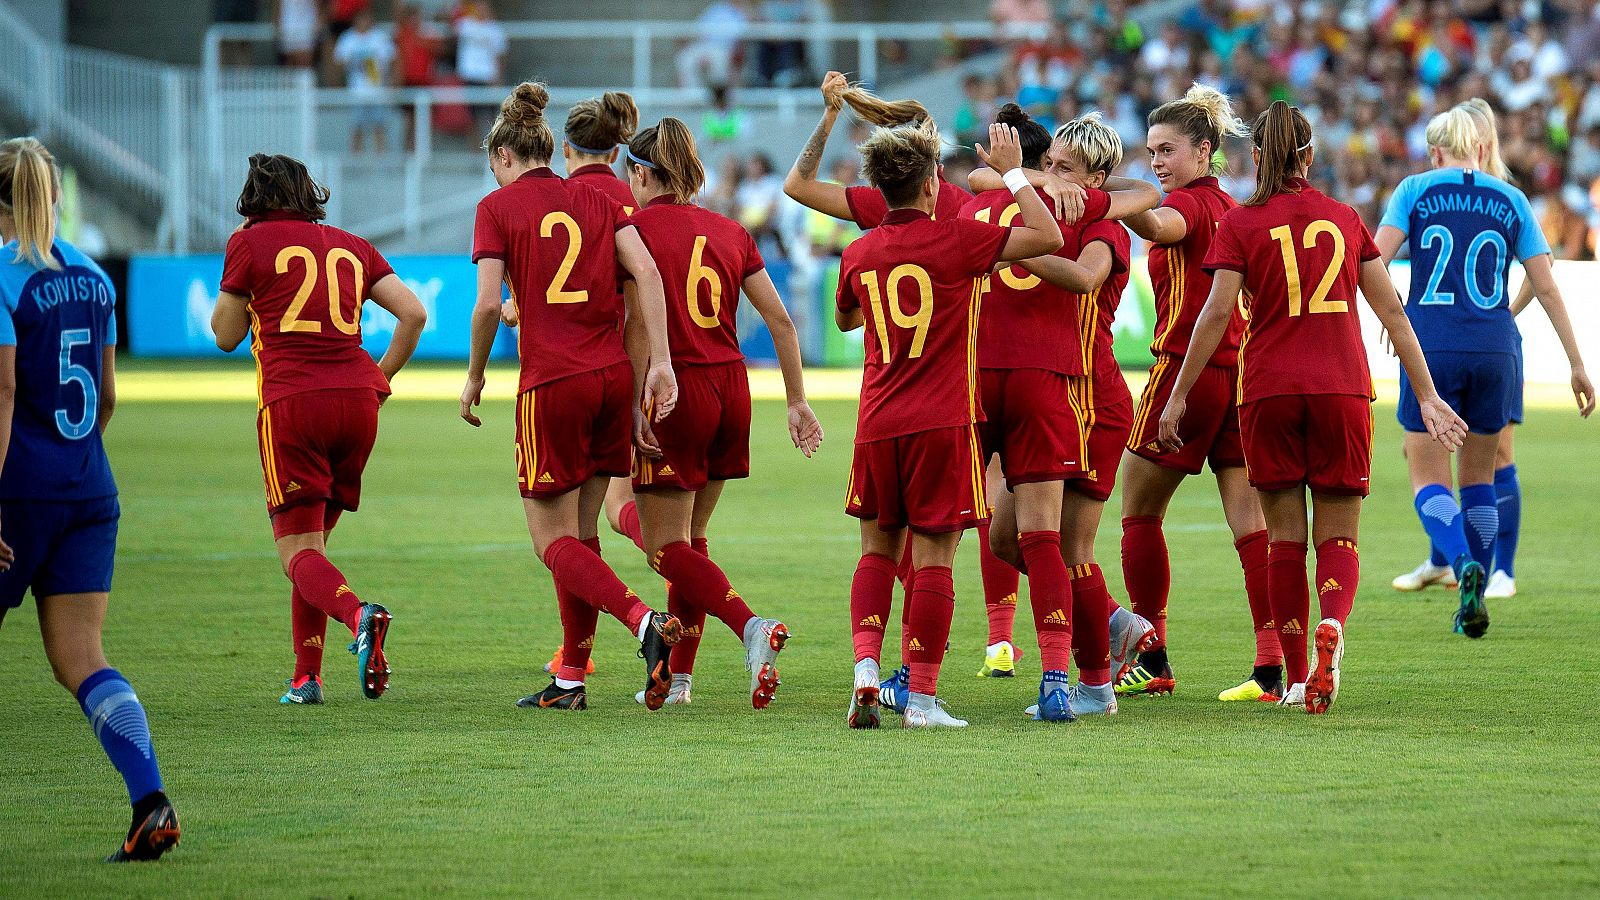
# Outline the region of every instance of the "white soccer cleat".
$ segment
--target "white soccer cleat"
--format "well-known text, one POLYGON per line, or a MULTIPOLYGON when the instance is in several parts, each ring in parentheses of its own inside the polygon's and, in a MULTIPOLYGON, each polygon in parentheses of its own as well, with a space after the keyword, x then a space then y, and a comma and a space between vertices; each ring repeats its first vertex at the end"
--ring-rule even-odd
POLYGON ((746 650, 746 665, 751 677, 751 696, 753 709, 764 709, 770 704, 780 683, 777 669, 775 664, 778 654, 784 647, 790 635, 787 627, 777 619, 756 619, 747 627, 744 642, 746 650))
POLYGON ((944 702, 930 695, 911 693, 902 721, 902 728, 923 728, 940 727, 963 728, 969 725, 967 721, 954 718, 948 712, 944 702))
POLYGON ((1420 591, 1430 586, 1437 585, 1452 589, 1457 588, 1457 579, 1450 566, 1434 566, 1431 562, 1426 560, 1415 569, 1393 579, 1392 586, 1396 591, 1409 592, 1420 591))
POLYGON ((1068 702, 1073 713, 1076 717, 1102 715, 1106 716, 1115 715, 1118 711, 1118 703, 1113 687, 1110 683, 1097 687, 1090 687, 1079 683, 1072 686, 1068 692, 1068 702))
POLYGON ((1514 579, 1503 570, 1497 570, 1492 574, 1484 595, 1487 599, 1506 599, 1516 596, 1516 587, 1514 579))
MULTIPOLYGON (((692 703, 691 684, 692 675, 673 675, 670 686, 664 705, 680 704, 685 705, 692 703)), ((645 701, 645 691, 638 691, 635 696, 636 702, 642 705, 645 701)))
POLYGON ((852 698, 847 713, 847 726, 854 729, 874 729, 879 727, 881 721, 880 686, 879 669, 875 660, 867 659, 856 664, 852 698))
POLYGON ((1120 680, 1131 664, 1131 660, 1137 661, 1138 654, 1150 648, 1156 641, 1156 632, 1152 624, 1145 618, 1120 606, 1110 617, 1110 669, 1113 684, 1120 680))
POLYGON ((1305 703, 1306 687, 1305 683, 1298 683, 1289 687, 1276 705, 1278 708, 1290 711, 1305 711, 1306 707, 1305 703))
POLYGON ((1312 668, 1304 687, 1304 699, 1306 711, 1313 715, 1319 715, 1327 712, 1335 702, 1340 689, 1340 666, 1345 647, 1342 626, 1336 618, 1325 618, 1319 623, 1314 634, 1315 658, 1312 668))

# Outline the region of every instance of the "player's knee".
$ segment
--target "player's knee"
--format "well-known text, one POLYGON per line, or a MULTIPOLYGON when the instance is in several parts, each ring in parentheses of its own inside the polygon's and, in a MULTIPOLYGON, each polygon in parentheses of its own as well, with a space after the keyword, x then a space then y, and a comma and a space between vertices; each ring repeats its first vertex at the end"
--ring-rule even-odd
POLYGON ((991 529, 989 533, 989 548, 998 559, 1005 563, 1014 567, 1019 566, 1022 561, 1022 555, 1016 538, 1016 534, 1008 531, 991 529))

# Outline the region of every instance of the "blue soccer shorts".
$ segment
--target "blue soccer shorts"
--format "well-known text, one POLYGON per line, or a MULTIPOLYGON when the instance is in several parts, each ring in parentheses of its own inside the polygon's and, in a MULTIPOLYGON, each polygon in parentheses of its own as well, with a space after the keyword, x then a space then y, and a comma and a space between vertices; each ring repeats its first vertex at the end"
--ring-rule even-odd
MULTIPOLYGON (((1514 413, 1520 412, 1522 383, 1516 354, 1510 353, 1443 351, 1433 351, 1426 354, 1429 370, 1439 395, 1467 424, 1473 434, 1496 434, 1516 419, 1514 413)), ((1398 415, 1399 423, 1409 432, 1426 432, 1415 393, 1402 369, 1398 415)))
POLYGON ((15 552, 11 568, 0 573, 0 610, 18 607, 31 587, 35 599, 63 594, 109 592, 112 582, 120 507, 116 496, 88 500, 65 502, 18 500, 0 502, 0 537, 15 552))

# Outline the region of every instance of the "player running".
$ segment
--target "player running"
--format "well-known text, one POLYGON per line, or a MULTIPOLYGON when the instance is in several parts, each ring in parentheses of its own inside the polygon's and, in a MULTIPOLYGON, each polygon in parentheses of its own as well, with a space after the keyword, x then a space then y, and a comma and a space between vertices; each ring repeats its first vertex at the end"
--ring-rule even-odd
POLYGON ((996 124, 990 128, 992 155, 979 154, 1003 176, 1018 203, 1023 226, 1010 229, 957 217, 934 220, 938 191, 939 134, 930 119, 919 124, 877 129, 860 148, 868 181, 882 193, 890 209, 879 226, 850 245, 842 256, 836 315, 840 330, 867 329, 866 357, 855 452, 846 497, 846 512, 861 519, 862 553, 850 594, 856 669, 847 723, 855 729, 879 725, 879 660, 896 567, 910 528, 913 566, 907 646, 909 688, 903 727, 965 727, 936 701, 937 680, 949 633, 955 598, 951 567, 961 532, 989 517, 976 424, 983 417, 978 395, 976 346, 983 277, 1000 261, 1015 261, 1054 252, 1061 244, 1060 229, 1019 168, 1022 156, 1016 129, 996 124))
POLYGON ((1467 426, 1434 391, 1428 367, 1376 247, 1356 211, 1317 192, 1304 178, 1314 158, 1312 126, 1298 110, 1279 100, 1258 117, 1252 128, 1258 172, 1256 190, 1244 204, 1223 214, 1203 267, 1214 274, 1211 292, 1195 324, 1190 346, 1159 422, 1159 441, 1170 452, 1181 452, 1187 400, 1231 326, 1242 288, 1248 305, 1239 391, 1241 433, 1250 483, 1258 490, 1269 533, 1269 596, 1283 651, 1288 687, 1279 704, 1321 715, 1334 704, 1339 690, 1345 627, 1359 583, 1357 536, 1361 500, 1369 492, 1372 388, 1354 302, 1357 286, 1386 328, 1414 381, 1422 422, 1431 436, 1449 450, 1460 446, 1467 426), (1316 665, 1308 667, 1305 624, 1308 616, 1306 488, 1310 488, 1321 621, 1315 629, 1316 665))
POLYGON ((60 195, 60 174, 52 154, 33 137, 0 142, 0 361, 0 622, 31 591, 36 603, 44 649, 58 683, 75 696, 109 760, 123 777, 132 807, 132 821, 124 842, 107 860, 113 862, 155 860, 178 843, 181 831, 157 764, 145 711, 128 680, 107 662, 102 649, 102 631, 112 580, 120 508, 117 489, 102 440, 115 406, 114 356, 117 341, 112 282, 94 261, 56 234, 55 206, 60 195))
MULTIPOLYGON (((1521 262, 1566 351, 1580 415, 1589 416, 1596 403, 1551 265, 1551 252, 1524 194, 1491 172, 1501 171, 1493 115, 1486 101, 1474 98, 1432 118, 1426 132, 1432 171, 1403 179, 1392 197, 1376 239, 1386 262, 1407 242, 1413 279, 1406 308, 1445 399, 1461 412, 1471 431, 1456 462, 1460 504, 1451 492, 1450 456, 1428 440, 1409 378, 1402 377, 1398 417, 1406 432, 1405 453, 1415 495, 1413 503, 1434 548, 1448 564, 1461 596, 1453 630, 1479 639, 1490 625, 1485 596, 1500 526, 1496 482, 1496 459, 1521 395, 1520 343, 1507 284, 1513 258, 1521 262)), ((1418 582, 1438 579, 1429 571, 1418 582)))
POLYGON ((1222 700, 1278 700, 1282 690, 1282 661, 1266 595, 1267 533, 1259 503, 1246 478, 1234 395, 1242 318, 1236 311, 1217 350, 1208 358, 1183 424, 1183 450, 1163 451, 1156 432, 1157 420, 1188 352, 1194 323, 1212 280, 1202 265, 1221 215, 1238 204, 1219 185, 1221 141, 1248 133, 1224 93, 1196 84, 1181 98, 1158 107, 1148 116, 1150 164, 1167 196, 1160 207, 1125 221, 1128 227, 1151 243, 1148 261, 1157 314, 1151 350, 1155 357, 1122 460, 1122 566, 1132 610, 1151 621, 1157 631, 1155 644, 1117 678, 1117 694, 1171 694, 1176 683, 1167 653, 1166 628, 1172 568, 1162 524, 1172 497, 1186 477, 1200 473, 1204 464, 1212 470, 1242 568, 1256 642, 1255 664, 1250 679, 1218 696, 1222 700))
POLYGON ((460 416, 476 428, 482 423, 471 408, 480 404, 488 358, 501 318, 518 329, 520 368, 516 439, 519 482, 533 548, 553 574, 563 629, 562 663, 548 687, 517 702, 522 707, 585 709, 584 675, 599 610, 613 615, 637 637, 646 664, 646 708, 659 709, 670 685, 668 655, 680 632, 678 620, 645 606, 600 557, 597 520, 609 478, 628 475, 636 382, 621 335, 624 304, 615 282, 619 263, 638 286, 632 311, 642 319, 649 344, 648 371, 642 377, 642 399, 660 422, 676 402, 659 273, 619 203, 590 187, 559 178, 549 168, 555 141, 543 113, 549 97, 543 84, 523 82, 507 97, 485 142, 491 171, 500 187, 478 203, 472 258, 478 267, 478 295, 472 321, 469 373, 461 398, 460 416), (510 287, 511 301, 502 305, 501 284, 510 287))
MULTIPOLYGON (((703 547, 691 546, 693 538, 705 542, 708 525, 727 480, 749 477, 751 404, 747 372, 739 345, 735 317, 741 287, 773 336, 786 388, 789 438, 808 458, 820 447, 824 433, 805 397, 798 337, 751 235, 741 224, 694 204, 705 178, 691 132, 681 120, 669 117, 633 137, 627 148, 629 182, 639 207, 632 220, 660 271, 667 300, 667 324, 679 394, 673 416, 654 425, 642 420, 632 479, 648 559, 669 584, 669 610, 685 627, 700 629, 708 612, 723 621, 743 641, 754 709, 767 708, 779 684, 776 660, 790 633, 778 619, 756 617, 703 547)), ((674 648, 671 661, 675 688, 681 671, 683 698, 688 701, 691 661, 674 648)), ((630 347, 638 364, 649 351, 646 336, 630 322, 630 347)))
POLYGON ((352 631, 361 693, 370 700, 385 693, 391 671, 384 648, 391 617, 384 605, 362 602, 326 555, 326 543, 342 513, 359 507, 361 478, 377 437, 379 408, 390 394, 390 381, 411 358, 427 318, 423 306, 376 249, 364 239, 322 223, 329 192, 313 180, 304 164, 287 156, 254 154, 236 208, 246 221, 229 239, 212 325, 218 348, 231 352, 249 333, 258 373, 258 437, 268 509, 280 562, 292 585, 291 620, 296 665, 282 704, 319 704, 324 702, 320 675, 327 622, 330 616, 352 631), (384 356, 375 364, 361 344, 361 308, 369 297, 399 320, 384 356))

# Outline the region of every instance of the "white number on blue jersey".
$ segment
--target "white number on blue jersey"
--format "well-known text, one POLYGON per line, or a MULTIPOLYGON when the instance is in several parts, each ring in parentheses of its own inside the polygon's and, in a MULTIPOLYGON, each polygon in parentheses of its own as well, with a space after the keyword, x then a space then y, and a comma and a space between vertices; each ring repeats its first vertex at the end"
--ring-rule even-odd
POLYGON ((64 330, 61 334, 59 363, 60 385, 64 387, 74 383, 79 385, 83 394, 83 408, 75 422, 67 409, 59 408, 55 409, 55 422, 60 434, 68 440, 79 440, 89 435, 96 426, 98 407, 97 389, 90 371, 72 361, 72 352, 75 347, 92 345, 92 335, 88 328, 64 330))
MULTIPOLYGON (((1485 230, 1479 233, 1469 243, 1463 260, 1464 268, 1462 280, 1473 303, 1482 309, 1495 309, 1504 300, 1505 284, 1499 273, 1503 272, 1509 254, 1505 239, 1499 232, 1485 230), (1476 271, 1481 253, 1491 246, 1495 253, 1489 292, 1484 291, 1476 271)), ((1439 248, 1424 295, 1418 302, 1422 305, 1454 305, 1455 293, 1437 290, 1452 260, 1454 239, 1450 231, 1441 225, 1430 225, 1422 234, 1420 244, 1423 249, 1439 248)))

